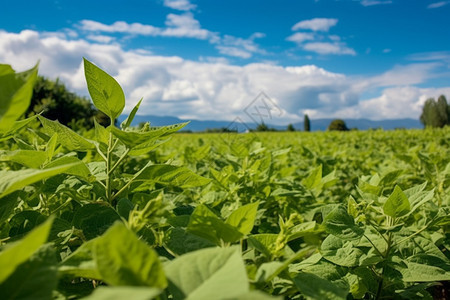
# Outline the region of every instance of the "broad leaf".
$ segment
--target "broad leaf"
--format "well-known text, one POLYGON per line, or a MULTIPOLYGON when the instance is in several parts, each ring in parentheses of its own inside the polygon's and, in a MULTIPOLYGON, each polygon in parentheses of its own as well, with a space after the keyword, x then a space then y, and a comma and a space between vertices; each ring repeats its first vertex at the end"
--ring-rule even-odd
POLYGON ((422 282, 445 281, 450 281, 450 264, 448 259, 443 260, 443 259, 433 256, 429 255, 417 255, 408 259, 406 263, 407 267, 406 269, 400 269, 403 276, 403 280, 406 282, 422 282))
POLYGON ((89 93, 95 106, 101 111, 111 118, 112 121, 119 117, 123 110, 125 105, 125 96, 122 89, 115 79, 83 57, 84 64, 85 76, 89 93))
POLYGON ((101 286, 96 288, 92 294, 86 297, 80 299, 85 300, 121 300, 125 299, 140 300, 146 300, 153 299, 163 292, 160 289, 148 287, 125 286, 115 287, 116 286, 108 287, 101 286))
POLYGON ((328 280, 322 278, 316 275, 308 273, 298 273, 293 279, 294 283, 303 295, 308 299, 324 300, 328 299, 339 300, 343 300, 347 299, 348 291, 341 288, 336 285, 328 280))
POLYGON ((0 269, 0 283, 4 281, 7 277, 11 275, 19 265, 26 261, 41 245, 45 243, 48 237, 53 220, 53 218, 49 218, 45 223, 36 228, 19 241, 8 245, 0 253, 0 266, 2 266, 0 269))
POLYGON ((21 170, 17 171, 6 171, 4 170, 0 171, 0 178, 3 178, 0 182, 0 198, 1 198, 11 193, 24 187, 44 179, 63 173, 68 170, 77 166, 80 163, 72 163, 70 164, 64 165, 42 170, 26 169, 21 170))
POLYGON ((51 243, 43 246, 26 261, 18 266, 12 274, 4 281, 0 285, 0 299, 31 299, 44 300, 51 299, 53 290, 57 287, 58 277, 56 266, 56 253, 51 243))
POLYGON ((95 144, 75 132, 66 126, 59 123, 59 121, 52 121, 42 116, 38 116, 38 117, 42 124, 44 128, 44 132, 51 136, 56 133, 58 136, 58 142, 66 148, 71 151, 85 151, 95 149, 95 144))
POLYGON ((227 217, 226 223, 236 228, 244 235, 248 235, 253 228, 258 208, 259 202, 249 204, 245 205, 232 212, 228 218, 227 217))
POLYGON ((112 224, 120 219, 120 217, 114 209, 107 205, 99 203, 91 203, 83 206, 75 211, 75 214, 73 218, 73 225, 77 228, 82 230, 84 235, 88 239, 92 239, 103 234, 112 224))
POLYGON ((338 265, 343 266, 350 267, 359 266, 361 261, 366 257, 365 253, 358 248, 354 247, 351 241, 345 241, 333 235, 329 235, 322 243, 321 247, 320 252, 325 259, 338 265))
POLYGON ((383 206, 383 212, 387 215, 393 218, 401 217, 402 216, 406 214, 410 211, 410 203, 407 197, 403 192, 400 187, 396 186, 395 186, 394 190, 387 200, 383 206))
POLYGON ((232 243, 238 241, 243 237, 242 233, 238 231, 238 229, 224 222, 219 218, 211 211, 204 205, 199 205, 194 211, 191 216, 187 229, 187 231, 194 234, 204 238, 213 242, 217 245, 221 245, 222 241, 228 243, 232 243))
POLYGON ((155 182, 166 185, 174 186, 184 188, 196 187, 205 185, 209 183, 210 179, 200 176, 185 167, 174 166, 172 165, 159 164, 157 165, 150 165, 141 170, 136 177, 132 186, 132 190, 141 184, 148 182, 154 183, 155 182))
POLYGON ((157 253, 146 244, 138 239, 133 232, 128 229, 121 223, 117 222, 99 239, 96 241, 94 255, 99 272, 102 276, 102 280, 111 285, 145 286, 163 289, 168 285, 157 253))
POLYGON ((355 224, 353 217, 348 214, 347 209, 342 206, 338 206, 329 213, 326 217, 323 222, 324 227, 327 232, 345 240, 351 240, 358 239, 364 234, 364 230, 360 227, 355 224))
POLYGON ((247 293, 249 289, 247 276, 245 266, 239 251, 235 246, 230 248, 213 248, 205 249, 189 253, 179 257, 166 265, 164 269, 169 280, 169 288, 175 299, 212 299, 232 298, 247 293))
POLYGON ((38 67, 37 64, 34 68, 22 73, 12 73, 8 67, 4 67, 2 72, 0 75, 0 133, 5 133, 14 126, 14 122, 26 111, 30 103, 34 84, 37 77, 38 67))
POLYGON ((181 129, 189 123, 187 122, 173 125, 157 127, 151 127, 146 131, 143 132, 139 131, 124 131, 112 126, 108 127, 108 128, 113 134, 116 137, 129 148, 134 149, 132 148, 136 147, 141 144, 147 144, 161 137, 168 135, 177 131, 181 129))
POLYGON ((98 270, 96 260, 95 262, 93 251, 96 243, 98 239, 93 239, 84 243, 74 252, 69 256, 64 259, 60 264, 58 270, 60 274, 66 275, 70 275, 74 277, 81 277, 85 278, 101 280, 102 278, 98 270))
POLYGON ((29 150, 17 150, 13 151, 0 151, 0 161, 9 161, 21 164, 30 168, 38 168, 45 162, 47 158, 47 154, 43 151, 29 150))

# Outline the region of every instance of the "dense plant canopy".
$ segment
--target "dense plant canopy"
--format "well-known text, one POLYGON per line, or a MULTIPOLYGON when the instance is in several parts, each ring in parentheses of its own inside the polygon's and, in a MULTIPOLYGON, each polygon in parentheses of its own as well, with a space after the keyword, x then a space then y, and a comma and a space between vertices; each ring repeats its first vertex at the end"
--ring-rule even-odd
MULTIPOLYGON (((148 123, 138 128, 129 127, 140 105, 140 100, 120 127, 100 125, 94 120, 94 129, 80 134, 56 121, 38 115, 17 121, 29 104, 38 68, 16 74, 8 65, 0 65, 0 179, 0 299, 254 299, 421 299, 444 298, 450 279, 450 217, 450 128, 441 129, 353 132, 251 132, 243 134, 228 132, 205 134, 173 134, 187 124, 152 128, 148 123)), ((84 60, 87 85, 94 104, 113 121, 123 111, 125 100, 121 87, 114 79, 89 61, 84 60)))

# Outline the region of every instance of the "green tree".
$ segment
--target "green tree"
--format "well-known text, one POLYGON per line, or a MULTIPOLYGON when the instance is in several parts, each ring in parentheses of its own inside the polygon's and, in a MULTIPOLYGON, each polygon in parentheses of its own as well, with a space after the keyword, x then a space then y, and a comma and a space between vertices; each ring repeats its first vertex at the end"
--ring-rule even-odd
POLYGON ((345 121, 344 121, 341 119, 336 119, 332 121, 331 122, 328 127, 328 130, 331 131, 347 131, 349 130, 347 126, 346 125, 345 121))
POLYGON ((304 117, 304 130, 305 132, 309 132, 310 130, 310 120, 307 114, 305 114, 304 117))
POLYGON ((257 127, 256 126, 256 131, 269 131, 269 128, 263 121, 260 125, 259 123, 257 127))
POLYGON ((295 131, 295 129, 293 125, 292 124, 288 124, 287 129, 287 131, 291 131, 291 132, 295 131))
POLYGON ((71 124, 73 126, 78 127, 91 128, 94 126, 93 119, 96 118, 99 123, 103 125, 109 125, 110 122, 108 117, 96 109, 88 98, 78 96, 74 93, 69 91, 64 84, 57 79, 54 81, 39 75, 33 89, 33 94, 30 105, 27 112, 27 115, 33 115, 41 112, 44 117, 52 120, 56 120, 65 125, 71 124))
POLYGON ((444 95, 441 95, 436 102, 435 98, 430 98, 425 101, 420 119, 421 123, 426 127, 442 128, 446 125, 450 124, 450 108, 444 95))

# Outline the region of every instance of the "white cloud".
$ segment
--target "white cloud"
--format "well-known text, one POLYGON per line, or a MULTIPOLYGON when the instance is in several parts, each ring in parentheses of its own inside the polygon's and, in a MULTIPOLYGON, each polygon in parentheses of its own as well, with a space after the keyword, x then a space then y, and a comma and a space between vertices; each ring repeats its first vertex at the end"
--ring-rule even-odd
POLYGON ((139 23, 135 23, 129 24, 123 21, 116 21, 111 25, 107 25, 96 21, 88 20, 82 20, 80 23, 80 29, 87 31, 103 32, 114 33, 123 33, 144 35, 148 35, 155 36, 161 34, 161 29, 150 25, 146 25, 139 23))
POLYGON ((111 42, 115 40, 115 38, 110 36, 100 35, 87 35, 86 38, 92 41, 94 41, 100 43, 106 43, 106 44, 111 42))
POLYGON ((449 4, 450 2, 450 1, 439 1, 441 2, 436 2, 428 5, 427 8, 430 9, 439 8, 449 4))
MULTIPOLYGON (((190 38, 209 41, 218 50, 220 54, 247 59, 251 57, 255 54, 268 54, 254 40, 265 37, 265 33, 257 32, 253 33, 249 38, 242 38, 229 35, 225 35, 221 36, 219 33, 210 31, 201 27, 200 22, 196 20, 191 12, 187 12, 183 14, 168 14, 165 23, 166 27, 158 27, 137 23, 128 24, 122 21, 118 21, 110 25, 107 25, 96 21, 88 20, 81 20, 79 27, 82 31, 90 32, 121 33, 121 34, 183 38, 190 38)), ((89 39, 101 42, 107 42, 107 37, 99 34, 88 34, 89 39)))
POLYGON ((82 20, 80 23, 80 29, 90 32, 97 32, 118 33, 149 36, 159 36, 183 38, 208 39, 214 39, 217 34, 201 28, 199 21, 194 18, 192 13, 188 12, 180 15, 174 14, 167 15, 165 23, 166 27, 164 28, 155 27, 155 26, 138 23, 134 23, 130 24, 122 21, 117 21, 110 25, 107 25, 96 21, 88 20, 82 20))
POLYGON ((345 55, 356 55, 356 53, 353 49, 349 48, 344 44, 335 42, 334 43, 324 42, 312 42, 304 45, 303 48, 305 50, 315 52, 319 54, 328 55, 326 54, 345 55))
POLYGON ((392 1, 388 0, 384 1, 372 0, 362 0, 360 5, 367 6, 381 5, 386 4, 392 4, 392 1))
POLYGON ((297 32, 287 38, 286 39, 286 40, 294 42, 298 44, 300 44, 308 40, 314 40, 315 36, 311 33, 297 32))
POLYGON ((196 5, 192 4, 189 0, 164 0, 164 6, 174 9, 184 11, 188 11, 192 10, 196 8, 196 5))
POLYGON ((327 32, 332 27, 336 25, 338 21, 338 19, 330 18, 315 18, 313 19, 300 21, 293 26, 292 29, 294 31, 301 29, 308 29, 314 31, 323 31, 327 32))
POLYGON ((366 78, 356 78, 331 72, 313 65, 285 67, 266 63, 257 63, 240 66, 207 59, 199 62, 187 60, 174 56, 158 56, 145 51, 135 51, 125 50, 116 44, 99 44, 80 39, 76 40, 58 35, 44 35, 34 31, 26 30, 19 33, 10 33, 0 30, 0 62, 12 64, 16 70, 29 69, 40 59, 40 74, 53 78, 59 77, 63 81, 73 90, 81 94, 87 95, 87 91, 81 58, 85 56, 116 78, 123 88, 127 99, 126 112, 130 110, 139 98, 145 97, 139 114, 168 115, 198 119, 232 120, 238 116, 246 119, 243 111, 262 90, 286 112, 283 118, 266 121, 269 123, 282 123, 301 121, 305 111, 311 112, 310 117, 332 117, 337 116, 349 118, 363 117, 375 119, 402 117, 419 118, 422 103, 426 97, 442 93, 450 95, 450 88, 434 89, 426 89, 413 86, 424 82, 432 76, 436 63, 419 63, 403 66, 399 66, 380 75, 366 78), (376 90, 384 87, 380 96, 369 99, 361 100, 361 96, 366 92, 376 90))
POLYGON ((182 37, 202 39, 209 39, 215 37, 216 34, 209 31, 205 29, 202 29, 198 20, 194 19, 192 13, 186 13, 181 15, 171 14, 168 15, 166 21, 167 28, 166 28, 161 32, 161 36, 176 37, 182 37))
POLYGON ((329 18, 315 18, 310 20, 306 20, 296 23, 292 28, 293 31, 302 29, 305 30, 311 30, 315 33, 307 32, 297 32, 286 38, 286 40, 296 43, 299 48, 307 51, 314 52, 321 55, 356 55, 356 51, 345 44, 347 43, 341 42, 341 38, 337 35, 327 35, 319 32, 328 32, 330 28, 336 25, 339 19, 329 18))

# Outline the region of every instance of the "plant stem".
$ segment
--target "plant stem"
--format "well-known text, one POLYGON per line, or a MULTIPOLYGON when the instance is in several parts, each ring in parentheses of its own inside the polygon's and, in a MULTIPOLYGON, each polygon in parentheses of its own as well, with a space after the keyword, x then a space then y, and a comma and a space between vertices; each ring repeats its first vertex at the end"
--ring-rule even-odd
POLYGON ((124 153, 114 165, 109 171, 108 175, 114 171, 126 157, 127 155, 130 151, 130 149, 127 149, 124 153))
POLYGON ((112 166, 112 152, 114 147, 113 144, 113 138, 112 133, 110 133, 109 138, 107 153, 106 158, 106 171, 107 175, 106 182, 106 197, 108 202, 111 203, 112 201, 112 188, 111 184, 112 174, 110 170, 111 170, 112 166))
MULTIPOLYGON (((385 253, 383 256, 384 258, 382 270, 381 277, 380 281, 379 281, 377 293, 375 298, 376 300, 380 299, 384 281, 384 275, 386 268, 386 263, 390 253, 390 251, 392 247, 392 233, 390 232, 388 233, 387 244, 387 248, 385 253)), ((393 218, 388 217, 388 225, 392 227, 395 223, 395 219, 393 218)))

